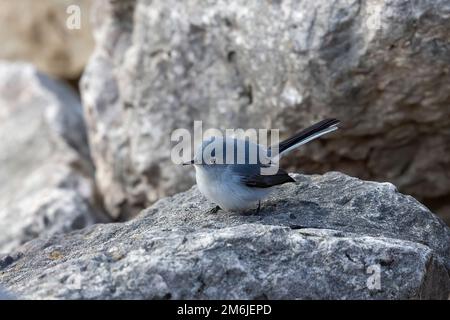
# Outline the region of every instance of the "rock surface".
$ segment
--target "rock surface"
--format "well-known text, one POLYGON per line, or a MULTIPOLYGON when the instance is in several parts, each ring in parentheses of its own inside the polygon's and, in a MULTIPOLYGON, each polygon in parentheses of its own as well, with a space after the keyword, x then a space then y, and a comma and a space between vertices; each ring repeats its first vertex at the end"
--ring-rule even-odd
POLYGON ((0 287, 0 300, 10 300, 14 298, 8 293, 0 287))
POLYGON ((37 66, 40 71, 60 78, 71 79, 77 79, 81 74, 93 50, 94 44, 89 19, 92 0, 21 0, 19 1, 0 1, 0 58, 0 59, 28 61, 37 66), (80 7, 80 29, 67 29, 67 21, 71 22, 70 16, 75 12, 67 9, 74 5, 80 7))
POLYGON ((86 133, 79 99, 70 89, 38 72, 29 64, 0 62, 0 158, 0 253, 7 252, 27 241, 41 235, 49 235, 81 228, 100 220, 92 176, 92 167, 87 146, 86 133))
POLYGON ((162 196, 186 189, 193 183, 193 176, 184 168, 170 166, 170 135, 175 128, 192 128, 194 120, 202 120, 205 128, 276 128, 285 137, 317 120, 332 116, 342 120, 342 131, 307 146, 286 161, 293 171, 318 172, 337 170, 366 179, 393 182, 401 191, 423 200, 434 208, 444 207, 450 203, 449 155, 450 137, 450 46, 450 6, 447 0, 409 1, 405 0, 362 1, 356 0, 268 1, 153 1, 141 0, 97 1, 94 23, 96 49, 84 75, 82 92, 97 173, 97 180, 109 210, 114 216, 131 215, 162 196))
POLYGON ((281 186, 272 197, 263 203, 261 215, 219 212, 213 215, 210 210, 215 206, 201 196, 196 187, 186 192, 159 201, 130 222, 94 226, 68 234, 34 240, 0 260, 0 282, 17 295, 28 298, 87 299, 185 299, 189 298, 202 299, 393 299, 432 298, 447 299, 450 292, 450 230, 440 219, 411 197, 398 193, 394 186, 388 183, 365 182, 339 173, 329 173, 322 176, 293 175, 298 183, 281 186))

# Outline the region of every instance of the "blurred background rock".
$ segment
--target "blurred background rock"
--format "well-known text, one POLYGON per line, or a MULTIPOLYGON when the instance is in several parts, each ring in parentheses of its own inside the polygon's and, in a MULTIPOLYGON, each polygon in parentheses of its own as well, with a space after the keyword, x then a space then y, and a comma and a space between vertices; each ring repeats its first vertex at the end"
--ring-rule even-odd
POLYGON ((2 0, 0 4, 0 175, 2 182, 0 188, 0 253, 9 252, 24 243, 39 236, 49 236, 82 228, 97 222, 107 221, 93 178, 93 165, 90 158, 82 107, 80 102, 78 82, 94 47, 89 15, 92 1, 88 0, 20 0, 16 1, 2 0), (81 28, 70 30, 66 24, 68 17, 67 9, 71 5, 78 5, 81 10, 81 28))
POLYGON ((93 179, 93 167, 90 160, 82 109, 79 98, 71 88, 42 74, 29 64, 16 62, 10 63, 0 61, 0 182, 0 253, 9 251, 38 236, 49 236, 82 228, 97 222, 105 221, 95 190, 93 179))
POLYGON ((76 85, 92 52, 94 45, 89 19, 89 13, 93 0, 19 0, 15 1, 3 0, 0 5, 0 59, 15 61, 27 61, 35 65, 37 69, 52 76, 72 82, 76 85), (71 5, 78 5, 82 10, 81 20, 82 28, 70 30, 65 26, 68 17, 67 8, 71 5))
MULTIPOLYGON (((342 130, 310 145, 290 156, 283 164, 292 171, 314 173, 336 170, 365 179, 393 182, 402 192, 415 196, 450 224, 450 5, 444 0, 411 1, 401 0, 367 1, 346 0, 336 1, 236 1, 202 2, 196 1, 96 0, 0 1, 0 60, 25 61, 35 66, 37 72, 22 64, 22 72, 40 75, 30 77, 30 87, 40 87, 36 79, 48 75, 72 86, 82 103, 90 146, 88 158, 96 173, 77 169, 76 173, 95 182, 97 190, 89 190, 86 205, 105 208, 112 220, 127 220, 158 199, 188 189, 194 181, 192 170, 175 166, 170 161, 170 133, 178 127, 192 129, 193 120, 204 120, 204 127, 279 128, 283 138, 319 119, 332 116, 342 120, 342 130), (74 4, 81 7, 81 29, 69 30, 66 26, 68 6, 74 4)), ((21 82, 20 87, 32 107, 39 104, 34 102, 61 96, 39 92, 33 100, 26 92, 27 86, 21 82)), ((3 87, 7 93, 14 84, 5 72, 0 78, 9 87, 3 87)), ((61 130, 48 134, 60 140, 61 130)), ((47 119, 29 114, 23 119, 47 119)), ((10 150, 0 141, 0 151, 10 150)), ((85 162, 86 157, 69 144, 85 162)), ((13 120, 16 126, 18 131, 23 122, 13 120)), ((40 114, 48 112, 40 103, 40 114)), ((61 116, 69 112, 60 107, 61 116)), ((3 113, 15 118, 13 111, 3 113)), ((57 106, 64 105, 64 101, 56 101, 57 106)), ((66 91, 58 85, 56 91, 66 91)), ((78 103, 69 103, 66 109, 78 103)), ((32 135, 26 139, 32 144, 32 135)))

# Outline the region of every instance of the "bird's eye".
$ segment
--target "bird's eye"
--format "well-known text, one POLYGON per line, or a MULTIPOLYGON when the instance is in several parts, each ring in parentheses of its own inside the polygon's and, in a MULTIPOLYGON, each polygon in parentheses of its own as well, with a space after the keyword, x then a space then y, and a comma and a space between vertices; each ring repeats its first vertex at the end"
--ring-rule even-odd
POLYGON ((211 164, 216 164, 216 158, 211 158, 210 161, 211 164))

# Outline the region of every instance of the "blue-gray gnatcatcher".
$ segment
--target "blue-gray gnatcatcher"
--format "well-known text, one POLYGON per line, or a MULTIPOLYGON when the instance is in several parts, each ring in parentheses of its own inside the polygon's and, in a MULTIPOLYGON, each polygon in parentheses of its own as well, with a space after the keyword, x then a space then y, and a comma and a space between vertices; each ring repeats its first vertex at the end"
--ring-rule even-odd
POLYGON ((319 122, 283 141, 279 145, 266 148, 259 144, 251 142, 247 139, 243 140, 235 138, 225 137, 226 138, 213 137, 203 141, 196 153, 194 159, 183 164, 187 165, 191 164, 195 166, 196 172, 196 182, 201 193, 221 208, 228 211, 241 211, 257 207, 258 213, 260 209, 260 201, 271 193, 275 186, 290 182, 296 182, 286 172, 277 166, 275 171, 268 174, 263 169, 271 169, 280 156, 285 155, 290 151, 327 133, 337 130, 339 121, 335 119, 327 119, 319 122))

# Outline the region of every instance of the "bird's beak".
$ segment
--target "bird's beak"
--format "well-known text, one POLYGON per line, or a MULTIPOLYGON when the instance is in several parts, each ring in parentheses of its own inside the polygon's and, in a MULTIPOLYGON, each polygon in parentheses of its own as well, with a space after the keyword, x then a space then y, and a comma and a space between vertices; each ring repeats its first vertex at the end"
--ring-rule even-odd
POLYGON ((188 165, 193 165, 194 164, 194 160, 193 160, 186 162, 182 164, 183 166, 188 165))

